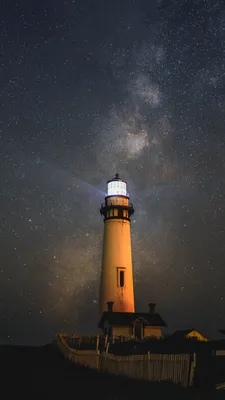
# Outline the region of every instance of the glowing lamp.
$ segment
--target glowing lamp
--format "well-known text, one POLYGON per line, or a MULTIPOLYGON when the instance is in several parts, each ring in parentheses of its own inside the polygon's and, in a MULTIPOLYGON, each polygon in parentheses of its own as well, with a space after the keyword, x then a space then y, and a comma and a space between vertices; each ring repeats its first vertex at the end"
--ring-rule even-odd
POLYGON ((107 188, 107 196, 114 196, 118 195, 127 196, 127 186, 126 182, 119 180, 113 180, 109 182, 108 181, 107 188))

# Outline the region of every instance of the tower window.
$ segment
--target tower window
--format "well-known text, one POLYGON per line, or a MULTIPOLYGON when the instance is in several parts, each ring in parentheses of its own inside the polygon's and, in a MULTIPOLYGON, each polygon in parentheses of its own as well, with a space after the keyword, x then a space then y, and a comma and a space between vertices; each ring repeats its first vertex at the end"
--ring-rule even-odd
POLYGON ((124 287, 124 271, 119 271, 119 285, 120 287, 124 287))
POLYGON ((123 217, 128 218, 128 213, 125 209, 125 211, 123 211, 123 217))
POLYGON ((117 286, 120 287, 124 287, 125 285, 125 272, 126 268, 122 267, 117 267, 117 286))

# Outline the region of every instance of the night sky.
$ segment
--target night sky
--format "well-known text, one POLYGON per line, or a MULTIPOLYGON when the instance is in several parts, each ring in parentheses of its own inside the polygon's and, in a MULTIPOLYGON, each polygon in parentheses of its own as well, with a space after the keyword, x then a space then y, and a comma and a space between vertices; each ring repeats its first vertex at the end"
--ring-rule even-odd
POLYGON ((84 0, 6 1, 1 2, 0 21, 0 228, 1 267, 0 272, 0 343, 42 344, 53 340, 57 331, 95 333, 98 316, 98 295, 101 261, 103 222, 98 210, 105 197, 106 182, 118 172, 128 183, 128 192, 136 210, 131 223, 135 285, 136 310, 148 311, 148 302, 156 302, 157 310, 169 325, 169 331, 194 327, 213 337, 218 329, 225 326, 225 51, 225 5, 223 0, 97 0, 84 0))

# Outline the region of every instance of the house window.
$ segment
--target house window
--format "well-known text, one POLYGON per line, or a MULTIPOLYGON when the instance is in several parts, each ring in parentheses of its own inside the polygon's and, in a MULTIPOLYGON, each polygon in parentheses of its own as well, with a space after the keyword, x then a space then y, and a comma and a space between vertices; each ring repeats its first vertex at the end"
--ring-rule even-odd
POLYGON ((138 322, 134 325, 134 336, 138 339, 142 339, 143 337, 143 324, 138 322))
POLYGON ((104 335, 108 335, 110 338, 112 335, 112 327, 105 327, 104 330, 104 335))
POLYGON ((107 333, 110 338, 112 335, 112 327, 108 327, 108 332, 107 333))

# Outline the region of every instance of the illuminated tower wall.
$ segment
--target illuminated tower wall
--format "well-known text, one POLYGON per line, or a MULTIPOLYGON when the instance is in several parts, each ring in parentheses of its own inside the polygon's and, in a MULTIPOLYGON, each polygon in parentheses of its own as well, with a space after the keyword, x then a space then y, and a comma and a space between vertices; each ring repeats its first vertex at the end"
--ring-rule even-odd
POLYGON ((107 194, 105 198, 105 202, 101 207, 100 211, 104 218, 104 232, 101 275, 100 290, 100 312, 107 311, 107 302, 113 302, 113 311, 118 312, 134 312, 134 294, 133 281, 132 260, 131 245, 130 218, 134 211, 133 206, 130 202, 127 190, 127 182, 119 178, 117 173, 115 178, 107 182, 107 194))

